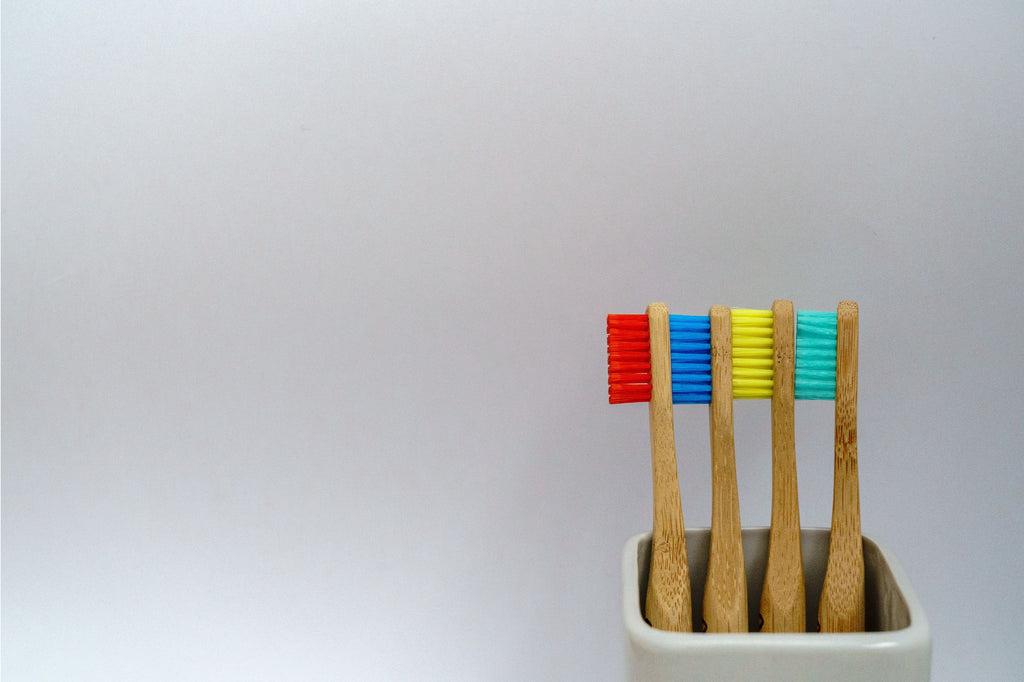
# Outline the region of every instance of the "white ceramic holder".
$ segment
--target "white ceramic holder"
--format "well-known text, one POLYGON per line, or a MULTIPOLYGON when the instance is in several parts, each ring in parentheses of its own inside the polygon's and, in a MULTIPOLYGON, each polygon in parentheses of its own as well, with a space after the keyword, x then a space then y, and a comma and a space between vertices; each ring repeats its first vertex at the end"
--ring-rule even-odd
MULTIPOLYGON (((817 610, 827 562, 829 529, 802 529, 801 534, 807 609, 807 632, 791 634, 761 633, 713 634, 700 632, 703 592, 707 567, 710 529, 686 529, 694 633, 679 633, 656 630, 647 623, 643 616, 650 551, 650 533, 634 536, 625 544, 623 560, 623 612, 629 652, 629 679, 648 682, 755 680, 792 682, 818 680, 874 682, 880 680, 923 681, 930 679, 931 637, 926 617, 901 568, 888 550, 864 536, 866 633, 817 633, 817 610)), ((747 585, 749 624, 757 629, 759 603, 768 551, 768 528, 752 528, 742 530, 747 585)))

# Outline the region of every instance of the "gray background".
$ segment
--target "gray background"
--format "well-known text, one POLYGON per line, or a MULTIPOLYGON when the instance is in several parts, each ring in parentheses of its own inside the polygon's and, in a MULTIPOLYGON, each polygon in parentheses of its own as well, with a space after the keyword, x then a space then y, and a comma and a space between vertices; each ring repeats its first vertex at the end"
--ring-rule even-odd
MULTIPOLYGON (((1024 238, 1024 7, 1019 3, 655 3, 34 2, 3 3, 3 671, 5 680, 620 680, 625 664, 619 605, 620 551, 627 537, 650 526, 650 468, 644 405, 606 405, 604 317, 663 299, 674 313, 703 313, 713 303, 766 309, 776 297, 819 311, 853 298, 861 307, 860 441, 863 530, 899 556, 929 615, 934 635, 934 680, 1011 679, 1021 675, 1022 531, 1020 263, 1024 238)), ((831 403, 801 403, 797 412, 802 521, 827 526, 831 502, 831 403)), ((744 525, 766 525, 770 506, 768 405, 750 401, 736 404, 737 461, 744 525)), ((679 407, 676 422, 685 521, 707 525, 710 506, 706 408, 679 407)))

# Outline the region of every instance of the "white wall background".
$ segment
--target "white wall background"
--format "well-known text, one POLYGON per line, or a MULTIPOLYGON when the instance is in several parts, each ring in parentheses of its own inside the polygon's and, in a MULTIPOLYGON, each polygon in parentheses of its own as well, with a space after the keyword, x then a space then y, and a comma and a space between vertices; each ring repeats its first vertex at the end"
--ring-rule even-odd
MULTIPOLYGON (((935 680, 1018 679, 1024 666, 1020 564, 1024 561, 1020 296, 1024 197, 1024 5, 1014 2, 601 3, 66 2, 37 0, 3 3, 3 672, 5 680, 617 680, 625 669, 618 585, 621 545, 651 523, 645 407, 606 405, 604 316, 664 299, 676 313, 703 313, 710 304, 768 308, 773 298, 791 298, 801 309, 830 309, 847 297, 861 306, 860 443, 863 529, 899 555, 932 621, 935 680)), ((798 446, 804 524, 828 525, 831 503, 831 403, 799 404, 798 446)), ((766 403, 736 404, 738 463, 744 524, 766 525, 771 501, 766 403)), ((691 526, 709 523, 706 410, 676 408, 684 513, 691 526)))

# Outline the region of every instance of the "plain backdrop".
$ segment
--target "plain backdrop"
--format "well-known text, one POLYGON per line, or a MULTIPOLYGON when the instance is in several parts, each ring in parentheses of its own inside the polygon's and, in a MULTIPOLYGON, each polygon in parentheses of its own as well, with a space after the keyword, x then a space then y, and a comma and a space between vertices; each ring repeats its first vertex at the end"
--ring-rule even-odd
MULTIPOLYGON (((1024 6, 1018 2, 641 2, 73 2, 5 1, 2 20, 3 258, 2 662, 4 680, 619 680, 626 669, 619 582, 622 544, 652 523, 646 407, 606 404, 605 314, 641 312, 650 301, 665 301, 674 313, 704 314, 711 304, 760 308, 787 297, 800 309, 831 310, 843 298, 860 303, 860 459, 863 530, 898 556, 931 620, 935 681, 1020 679, 1024 665, 1021 643, 1024 467, 1021 461, 1024 207, 1024 6)), ((827 527, 831 508, 832 404, 806 401, 796 410, 802 522, 827 527)), ((736 443, 743 524, 766 525, 771 517, 768 403, 736 403, 736 443)), ((675 415, 684 516, 693 527, 710 520, 707 408, 678 406, 675 415)))

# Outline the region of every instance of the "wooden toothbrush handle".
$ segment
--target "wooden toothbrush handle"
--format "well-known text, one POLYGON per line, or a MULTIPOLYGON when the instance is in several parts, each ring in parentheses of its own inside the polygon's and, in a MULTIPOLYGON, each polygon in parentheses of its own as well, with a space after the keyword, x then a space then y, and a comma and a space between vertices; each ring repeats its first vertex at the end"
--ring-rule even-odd
POLYGON ((858 336, 858 307, 853 301, 843 301, 838 306, 837 317, 836 389, 835 394, 835 459, 833 509, 829 553, 818 618, 821 632, 863 632, 865 623, 864 566, 859 505, 859 488, 856 416, 857 402, 858 336))
POLYGON ((675 450, 671 380, 671 357, 668 307, 662 303, 652 303, 647 310, 649 325, 652 391, 649 406, 653 483, 654 517, 651 547, 651 557, 645 609, 647 620, 657 629, 680 632, 692 632, 692 617, 688 565, 675 450))
POLYGON ((794 311, 792 301, 777 300, 773 303, 774 381, 771 405, 772 439, 772 507, 768 558, 760 604, 761 632, 803 632, 806 628, 806 606, 799 512, 794 429, 795 346, 794 311))
POLYGON ((709 409, 710 419, 712 466, 712 510, 710 552, 703 604, 704 624, 708 632, 748 632, 746 584, 739 510, 733 427, 731 312, 726 306, 713 306, 710 310, 712 376, 712 395, 709 409))

